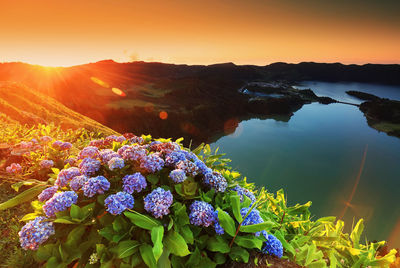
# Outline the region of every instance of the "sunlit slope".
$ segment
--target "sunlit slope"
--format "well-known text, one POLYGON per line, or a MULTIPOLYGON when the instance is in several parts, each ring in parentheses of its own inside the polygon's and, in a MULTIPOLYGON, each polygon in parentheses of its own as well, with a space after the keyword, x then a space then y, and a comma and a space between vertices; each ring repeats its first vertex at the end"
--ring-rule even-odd
POLYGON ((0 82, 0 115, 3 117, 7 117, 9 121, 17 121, 23 124, 33 125, 39 123, 48 123, 52 122, 60 126, 64 129, 73 128, 73 129, 82 127, 94 131, 100 131, 106 134, 112 134, 114 131, 87 117, 73 111, 54 99, 33 90, 19 83, 9 82, 0 82))

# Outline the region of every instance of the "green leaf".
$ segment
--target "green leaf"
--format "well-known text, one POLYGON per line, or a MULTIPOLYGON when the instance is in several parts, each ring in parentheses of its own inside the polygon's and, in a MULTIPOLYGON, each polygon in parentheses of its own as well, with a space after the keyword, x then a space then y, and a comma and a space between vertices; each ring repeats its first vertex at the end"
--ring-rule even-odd
POLYGON ((247 250, 240 247, 235 246, 231 248, 231 252, 229 254, 230 258, 235 261, 240 261, 246 263, 248 262, 249 258, 249 254, 247 250))
POLYGON ((193 244, 194 240, 194 236, 192 231, 189 226, 190 225, 185 225, 180 228, 180 234, 184 237, 185 241, 189 244, 193 244))
POLYGON ((157 184, 159 181, 159 176, 152 174, 148 175, 147 174, 146 179, 153 185, 157 184))
POLYGON ((252 249, 250 248, 254 248, 261 249, 263 241, 259 239, 253 235, 250 236, 237 236, 234 241, 236 244, 242 247, 252 249))
POLYGON ((133 212, 124 212, 124 215, 130 219, 132 223, 139 227, 147 230, 151 230, 155 227, 161 226, 160 222, 155 219, 139 213, 135 211, 131 211, 133 212))
POLYGON ((136 252, 137 252, 138 248, 140 245, 141 244, 137 241, 131 240, 126 240, 119 242, 117 246, 111 249, 112 252, 116 253, 117 257, 120 259, 130 256, 136 252))
POLYGON ((80 224, 77 222, 73 221, 69 219, 59 218, 56 219, 52 222, 56 223, 71 224, 80 224))
POLYGON ((165 245, 170 251, 174 255, 182 257, 187 255, 190 254, 187 244, 184 238, 179 234, 175 231, 171 230, 173 231, 169 231, 164 240, 165 241, 165 245))
POLYGON ((151 231, 151 239, 153 243, 153 254, 157 262, 161 256, 163 251, 163 246, 162 241, 164 233, 164 229, 163 226, 157 226, 159 227, 154 227, 151 231))
POLYGON ((140 247, 140 253, 143 260, 146 265, 151 268, 156 268, 157 266, 155 258, 153 254, 152 248, 150 245, 146 244, 142 244, 140 247))
POLYGON ((31 213, 24 215, 23 218, 20 219, 20 221, 26 221, 24 222, 32 220, 39 216, 39 214, 35 213, 31 213))
POLYGON ((18 205, 31 200, 37 197, 37 195, 41 193, 48 186, 44 185, 37 185, 27 190, 12 198, 7 201, 0 204, 0 210, 4 210, 18 205))
POLYGON ((157 263, 157 268, 171 268, 171 263, 169 258, 170 252, 167 250, 163 250, 163 252, 157 263))
POLYGON ((211 237, 207 242, 207 249, 211 250, 209 251, 224 253, 228 253, 230 252, 230 248, 227 241, 226 241, 220 236, 213 236, 215 237, 211 237))
POLYGON ((259 232, 265 230, 269 230, 277 225, 276 223, 269 221, 265 221, 265 222, 257 224, 243 226, 243 224, 240 228, 240 231, 243 232, 252 233, 259 232))
POLYGON ((78 247, 78 245, 82 238, 84 234, 86 229, 85 226, 81 225, 76 227, 70 231, 67 237, 66 243, 65 243, 67 247, 78 247))
POLYGON ((81 220, 83 216, 83 212, 82 212, 80 207, 74 204, 72 204, 70 211, 70 215, 72 219, 76 219, 81 220))
POLYGON ((288 252, 290 252, 294 257, 296 254, 296 252, 293 246, 287 242, 282 232, 283 231, 278 231, 274 233, 275 237, 282 243, 284 249, 288 252))
POLYGON ((46 244, 48 245, 40 246, 36 252, 36 257, 41 261, 45 261, 49 259, 52 255, 52 252, 55 246, 54 244, 46 244))
POLYGON ((224 228, 225 232, 233 237, 235 235, 236 231, 235 223, 231 216, 227 213, 219 208, 217 209, 218 213, 218 217, 220 225, 224 228))
POLYGON ((359 243, 360 237, 364 229, 363 219, 360 219, 357 223, 350 235, 350 237, 353 243, 353 247, 357 249, 359 249, 359 243))
POLYGON ((240 197, 236 194, 230 196, 230 203, 232 207, 232 211, 236 220, 239 222, 242 222, 243 220, 243 219, 240 212, 240 197))

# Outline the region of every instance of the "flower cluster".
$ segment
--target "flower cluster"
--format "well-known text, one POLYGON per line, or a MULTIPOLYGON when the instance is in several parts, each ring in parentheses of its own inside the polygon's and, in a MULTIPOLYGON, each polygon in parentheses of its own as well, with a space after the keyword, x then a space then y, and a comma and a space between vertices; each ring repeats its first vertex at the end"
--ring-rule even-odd
POLYGON ((129 194, 125 192, 118 192, 118 193, 111 195, 106 198, 104 202, 108 212, 114 215, 116 215, 120 214, 127 209, 129 209, 133 208, 134 202, 134 198, 129 194))
POLYGON ((204 177, 203 183, 209 187, 216 190, 216 192, 224 192, 226 189, 228 185, 226 179, 218 172, 214 171, 214 172, 205 174, 204 177))
POLYGON ((63 142, 58 140, 56 141, 52 144, 53 148, 63 151, 64 151, 68 150, 72 148, 72 144, 69 142, 63 142))
POLYGON ((185 154, 181 151, 175 151, 168 154, 166 155, 165 160, 165 165, 171 167, 175 166, 177 163, 181 161, 186 160, 185 154))
POLYGON ((128 193, 131 194, 135 192, 139 193, 140 192, 147 187, 147 183, 145 177, 139 172, 137 172, 132 175, 126 175, 123 179, 123 190, 128 193))
POLYGON ((37 250, 40 244, 41 244, 48 240, 49 237, 55 233, 53 222, 47 220, 47 218, 40 216, 31 221, 24 225, 19 233, 19 238, 22 248, 26 250, 28 249, 33 250, 37 250))
POLYGON ((187 159, 179 161, 176 165, 176 168, 179 169, 184 170, 186 174, 193 177, 197 175, 198 171, 198 169, 197 165, 193 162, 187 159))
POLYGON ((80 164, 79 165, 79 169, 81 173, 87 176, 94 175, 100 168, 101 164, 98 160, 90 158, 84 158, 80 164))
POLYGON ((43 160, 40 162, 40 166, 43 168, 48 169, 54 166, 54 162, 51 160, 43 160))
POLYGON ((118 169, 122 169, 125 165, 124 160, 122 158, 118 157, 114 157, 108 161, 108 165, 110 170, 118 169))
POLYGON ((79 152, 78 159, 91 158, 97 158, 99 154, 99 151, 97 147, 93 146, 88 146, 84 148, 79 152))
POLYGON ((70 207, 77 202, 78 196, 74 191, 68 191, 64 192, 60 192, 56 193, 47 201, 43 207, 43 210, 47 217, 54 217, 55 213, 63 211, 70 207))
POLYGON ((165 215, 169 215, 169 207, 172 205, 173 201, 173 197, 170 191, 166 191, 159 187, 158 188, 154 190, 144 198, 144 206, 145 210, 152 214, 153 216, 157 218, 161 218, 165 215))
POLYGON ((22 168, 20 164, 16 163, 12 163, 10 166, 6 167, 6 172, 12 174, 17 174, 22 172, 22 168))
POLYGON ((99 153, 100 159, 101 159, 103 163, 107 163, 114 157, 120 157, 120 154, 117 153, 110 149, 102 149, 104 150, 100 150, 99 153))
POLYGON ((283 255, 283 247, 281 241, 277 239, 274 235, 269 234, 267 238, 267 240, 264 244, 263 249, 262 247, 262 252, 268 254, 278 256, 276 257, 281 258, 283 255))
POLYGON ((244 196, 247 196, 251 201, 253 204, 256 200, 256 198, 255 196, 251 191, 247 189, 237 185, 232 190, 237 192, 240 197, 240 199, 241 203, 244 199, 244 196))
POLYGON ((133 146, 129 146, 128 148, 124 148, 124 150, 121 150, 121 152, 123 159, 127 161, 138 162, 147 155, 147 151, 141 146, 135 145, 133 146))
POLYGON ((203 201, 195 201, 191 204, 190 208, 190 212, 189 217, 190 223, 194 225, 207 227, 213 224, 215 220, 214 210, 212 206, 208 203, 203 201))
POLYGON ((110 188, 110 182, 103 176, 96 176, 98 177, 94 177, 87 179, 82 187, 82 188, 84 195, 88 197, 92 197, 96 194, 102 194, 110 188))
POLYGON ((38 200, 41 202, 47 201, 48 200, 53 197, 56 192, 58 191, 58 186, 54 186, 47 188, 42 191, 38 196, 38 200))
POLYGON ((150 155, 149 155, 142 158, 140 162, 140 168, 149 173, 154 173, 161 170, 164 166, 164 161, 160 156, 155 153, 150 155))
POLYGON ((73 178, 69 183, 71 189, 77 192, 78 191, 80 190, 88 179, 88 177, 84 175, 80 175, 73 178))
POLYGON ((186 180, 186 175, 184 170, 180 169, 175 169, 170 172, 169 177, 176 183, 181 183, 186 180))
POLYGON ((44 142, 42 143, 47 143, 53 140, 51 137, 47 136, 42 136, 41 138, 40 136, 40 141, 44 142))
POLYGON ((65 187, 69 182, 71 180, 76 176, 82 175, 81 174, 78 168, 74 167, 72 167, 70 168, 61 170, 57 177, 55 184, 56 185, 60 187, 65 187))
POLYGON ((219 214, 218 210, 215 210, 214 213, 214 227, 216 234, 221 235, 225 233, 224 228, 220 225, 218 216, 218 212, 219 214))

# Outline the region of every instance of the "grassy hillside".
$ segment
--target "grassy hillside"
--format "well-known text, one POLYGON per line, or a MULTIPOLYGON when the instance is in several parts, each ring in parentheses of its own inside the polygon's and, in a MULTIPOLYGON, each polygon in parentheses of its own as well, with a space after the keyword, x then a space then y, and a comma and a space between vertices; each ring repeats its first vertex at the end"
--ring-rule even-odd
POLYGON ((0 115, 6 120, 10 122, 16 121, 22 124, 32 125, 40 123, 47 124, 52 122, 64 129, 73 128, 71 129, 84 128, 93 131, 98 131, 108 135, 116 132, 89 118, 73 111, 54 99, 18 83, 8 82, 0 82, 0 115))

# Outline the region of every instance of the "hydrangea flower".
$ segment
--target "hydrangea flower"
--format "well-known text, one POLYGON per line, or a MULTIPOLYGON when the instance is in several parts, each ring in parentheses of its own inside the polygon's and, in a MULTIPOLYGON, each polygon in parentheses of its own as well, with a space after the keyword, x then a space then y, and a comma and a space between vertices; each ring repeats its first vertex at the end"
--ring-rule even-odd
POLYGON ((164 166, 164 161, 159 155, 154 153, 154 154, 149 155, 142 158, 140 162, 140 168, 149 173, 154 173, 161 170, 164 166))
POLYGON ((99 151, 97 147, 93 146, 88 146, 84 148, 79 152, 78 159, 91 158, 97 158, 99 155, 99 151))
POLYGON ((127 139, 123 136, 111 135, 107 137, 106 136, 105 141, 106 143, 111 144, 113 141, 121 143, 127 139))
POLYGON ((87 176, 94 175, 100 168, 101 164, 98 160, 90 158, 86 158, 82 160, 82 161, 79 165, 79 169, 81 173, 87 176))
POLYGON ((250 209, 250 207, 244 207, 246 208, 242 208, 240 212, 242 217, 244 218, 244 219, 242 223, 242 225, 249 225, 258 224, 264 222, 264 221, 261 217, 259 211, 256 209, 254 207, 246 218, 243 217, 247 216, 246 215, 250 209))
POLYGON ((75 165, 77 160, 75 157, 71 157, 69 158, 64 160, 64 164, 69 164, 71 166, 75 165))
POLYGON ((70 207, 77 202, 78 196, 74 191, 68 191, 64 192, 59 192, 54 194, 50 199, 46 201, 45 205, 43 206, 43 210, 47 217, 54 217, 57 212, 63 211, 70 207))
POLYGON ((132 144, 136 143, 138 144, 142 144, 144 143, 144 139, 142 137, 134 136, 129 138, 129 142, 132 144))
POLYGON ((15 174, 20 173, 22 172, 22 168, 20 164, 16 163, 12 163, 10 166, 6 167, 6 172, 11 174, 15 174))
POLYGON ((71 179, 77 176, 81 175, 81 174, 78 168, 74 167, 72 167, 70 168, 61 170, 57 177, 56 182, 55 180, 55 185, 60 186, 58 187, 63 187, 67 185, 71 179))
POLYGON ((240 199, 241 203, 244 199, 244 196, 247 196, 252 202, 253 204, 256 200, 256 198, 254 194, 250 191, 249 190, 238 185, 232 189, 232 190, 237 192, 240 197, 240 199))
POLYGON ((147 151, 143 148, 141 146, 133 145, 135 146, 131 146, 123 151, 122 156, 124 160, 138 162, 147 155, 147 151))
POLYGON ((93 177, 88 179, 84 184, 82 188, 84 195, 88 197, 92 197, 96 194, 102 194, 110 188, 110 182, 103 176, 96 176, 98 177, 93 177))
POLYGON ((73 178, 69 183, 71 189, 77 192, 78 191, 82 188, 84 184, 88 179, 89 178, 84 175, 80 175, 73 178))
POLYGON ((193 161, 199 160, 197 156, 197 155, 192 152, 187 151, 183 150, 182 151, 185 155, 186 159, 193 161))
POLYGON ((53 197, 56 192, 58 191, 58 186, 54 186, 47 188, 42 191, 38 196, 38 200, 41 202, 47 201, 48 200, 53 197))
POLYGON ((114 151, 110 149, 102 149, 104 150, 100 150, 99 153, 100 157, 103 162, 103 163, 107 163, 114 157, 120 157, 120 155, 114 151))
POLYGON ((198 168, 195 163, 192 162, 186 159, 181 161, 180 161, 176 164, 176 168, 179 169, 184 170, 186 174, 193 177, 197 175, 198 171, 198 168))
POLYGON ((46 241, 47 241, 50 236, 55 234, 55 230, 52 221, 47 221, 47 217, 40 216, 33 219, 35 220, 30 221, 24 225, 19 233, 19 238, 21 246, 24 249, 37 250, 39 246, 46 241))
POLYGON ((170 211, 169 212, 169 207, 172 205, 173 201, 173 197, 170 191, 166 191, 159 187, 158 188, 154 190, 144 198, 144 207, 146 211, 150 213, 156 218, 161 218, 165 215, 168 215, 170 211))
POLYGON ((149 146, 150 148, 150 150, 155 151, 157 151, 159 145, 163 143, 160 141, 152 141, 149 146))
POLYGON ((20 148, 26 149, 30 149, 33 145, 33 143, 31 142, 27 142, 23 141, 19 143, 20 148))
POLYGON ((108 212, 114 215, 116 215, 120 214, 127 209, 129 209, 133 208, 134 202, 134 198, 129 194, 125 192, 118 192, 118 193, 111 195, 106 198, 104 202, 108 212))
POLYGON ((147 187, 147 183, 145 177, 139 172, 137 172, 132 175, 126 175, 123 179, 123 190, 128 193, 131 194, 135 192, 139 193, 140 192, 147 187))
POLYGON ((118 169, 122 169, 125 165, 124 160, 122 158, 118 157, 114 157, 108 161, 108 165, 110 170, 118 169))
POLYGON ((176 183, 182 183, 185 179, 186 181, 186 175, 184 170, 179 169, 175 169, 170 172, 169 177, 176 183))
POLYGON ((52 143, 52 146, 55 148, 60 148, 63 143, 62 141, 58 140, 56 140, 56 141, 52 143))
POLYGON ((262 252, 268 254, 278 256, 276 257, 281 258, 283 255, 283 247, 281 241, 277 239, 274 235, 270 234, 269 234, 267 239, 268 239, 264 244, 263 249, 262 247, 262 252))
POLYGON ((175 151, 166 155, 165 160, 165 165, 171 167, 173 167, 180 161, 186 160, 185 154, 181 151, 175 151))
POLYGON ((100 147, 102 147, 104 144, 104 139, 97 139, 99 140, 94 140, 90 141, 89 146, 100 147))
POLYGON ((209 187, 216 190, 216 192, 224 192, 226 189, 228 184, 227 183, 226 179, 218 172, 215 171, 211 173, 206 173, 204 176, 203 183, 207 185, 209 187))
POLYGON ((51 160, 43 160, 40 162, 40 166, 43 168, 49 169, 50 168, 54 166, 54 162, 51 160))
POLYGON ((160 143, 152 145, 154 146, 150 145, 150 147, 154 150, 163 153, 164 155, 172 153, 172 152, 181 150, 181 148, 177 143, 171 142, 166 142, 164 143, 160 143))
POLYGON ((47 136, 42 136, 40 139, 42 142, 47 143, 53 140, 51 137, 47 136))
POLYGON ((214 227, 216 234, 221 235, 225 233, 224 228, 220 225, 218 215, 218 210, 215 210, 214 213, 214 227))
POLYGON ((194 201, 191 205, 189 209, 190 209, 189 219, 191 224, 198 226, 202 226, 207 227, 213 224, 213 223, 215 219, 214 210, 211 204, 208 203, 203 201, 194 201))
POLYGON ((212 173, 212 169, 207 167, 205 163, 199 159, 198 160, 194 160, 196 161, 194 162, 198 169, 198 171, 199 173, 204 175, 208 173, 212 173))
POLYGON ((129 145, 126 145, 122 146, 122 147, 118 149, 117 153, 122 157, 123 153, 126 149, 130 148, 130 146, 129 145))
POLYGON ((68 150, 72 148, 72 144, 68 142, 65 142, 61 144, 59 148, 64 151, 68 150))

